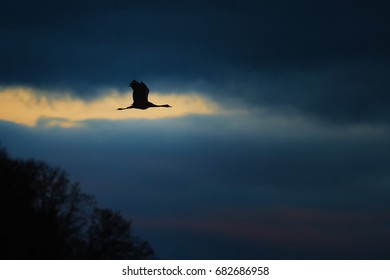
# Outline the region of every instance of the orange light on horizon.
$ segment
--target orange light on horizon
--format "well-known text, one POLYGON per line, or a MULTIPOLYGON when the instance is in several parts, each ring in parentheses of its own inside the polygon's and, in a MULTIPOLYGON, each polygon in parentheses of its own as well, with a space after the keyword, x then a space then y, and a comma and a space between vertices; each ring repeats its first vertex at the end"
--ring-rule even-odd
POLYGON ((44 125, 51 126, 71 127, 82 126, 83 121, 96 119, 111 120, 142 119, 156 119, 181 117, 192 114, 201 114, 208 115, 222 113, 221 109, 215 104, 200 95, 196 93, 172 93, 168 94, 152 93, 149 96, 151 101, 156 104, 170 104, 173 108, 151 108, 147 110, 143 110, 133 109, 121 111, 115 110, 119 107, 125 107, 131 105, 132 101, 132 93, 128 91, 121 93, 115 90, 110 90, 106 94, 91 100, 84 100, 69 93, 49 92, 42 92, 32 88, 22 87, 10 87, 8 88, 0 88, 0 120, 8 121, 32 127, 36 127, 42 119, 47 120, 44 125))

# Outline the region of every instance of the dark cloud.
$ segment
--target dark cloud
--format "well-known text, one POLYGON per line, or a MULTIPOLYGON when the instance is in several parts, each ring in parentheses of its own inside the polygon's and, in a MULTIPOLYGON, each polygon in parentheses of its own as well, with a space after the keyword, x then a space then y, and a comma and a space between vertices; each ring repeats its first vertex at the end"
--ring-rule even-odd
POLYGON ((389 86, 387 80, 389 72, 389 5, 382 1, 366 3, 355 1, 322 2, 302 1, 298 4, 287 1, 206 1, 163 1, 85 1, 81 3, 73 1, 9 1, 4 4, 0 25, 1 49, 0 83, 4 85, 21 84, 42 87, 54 87, 77 89, 77 93, 86 96, 97 93, 99 87, 126 87, 128 79, 135 78, 150 82, 155 90, 200 90, 218 98, 231 97, 246 106, 263 106, 290 107, 303 113, 333 121, 360 122, 390 122, 387 106, 389 86))
MULTIPOLYGON (((239 1, 163 1, 86 1, 82 3, 71 1, 50 2, 8 1, 4 6, 1 22, 2 53, 1 83, 19 83, 43 86, 82 87, 111 86, 119 87, 131 77, 155 81, 157 85, 167 85, 171 90, 183 85, 190 87, 195 81, 206 80, 210 88, 223 86, 226 82, 259 73, 263 75, 270 73, 284 84, 284 77, 301 72, 317 71, 330 65, 335 68, 364 60, 360 67, 369 67, 378 60, 388 64, 389 35, 386 31, 389 24, 387 13, 389 7, 383 2, 364 3, 347 1, 340 1, 336 3, 303 1, 298 4, 287 1, 247 1, 243 3, 239 1)), ((258 81, 253 80, 249 86, 258 87, 258 81)), ((306 85, 300 81, 299 89, 304 91, 306 85)))
POLYGON ((321 68, 301 70, 292 72, 276 73, 272 72, 268 73, 258 72, 251 75, 241 77, 237 80, 228 81, 219 89, 215 88, 213 92, 220 93, 220 97, 228 97, 228 92, 235 93, 236 98, 242 103, 235 104, 232 100, 231 106, 244 106, 248 108, 264 107, 281 112, 297 112, 315 119, 330 121, 336 123, 389 123, 390 117, 387 105, 390 101, 387 93, 390 89, 390 84, 386 81, 390 70, 389 64, 383 61, 362 59, 354 62, 343 62, 323 64, 321 68))

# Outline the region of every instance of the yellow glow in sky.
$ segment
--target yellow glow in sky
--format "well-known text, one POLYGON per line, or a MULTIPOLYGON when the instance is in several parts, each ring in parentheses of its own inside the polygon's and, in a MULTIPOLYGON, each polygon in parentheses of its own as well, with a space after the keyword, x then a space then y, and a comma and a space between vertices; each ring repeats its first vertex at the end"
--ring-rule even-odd
POLYGON ((126 107, 132 104, 132 92, 128 91, 123 93, 113 90, 98 98, 90 100, 84 100, 68 93, 43 93, 32 88, 20 87, 11 87, 7 88, 0 88, 0 120, 8 121, 33 127, 37 126, 40 119, 46 119, 45 125, 50 126, 55 126, 70 127, 81 126, 83 121, 95 119, 114 120, 139 119, 154 119, 180 117, 192 114, 217 114, 221 112, 216 104, 195 93, 178 94, 178 93, 165 94, 153 93, 149 93, 149 100, 156 104, 170 104, 173 108, 150 108, 146 110, 131 109, 121 111, 115 110, 119 107, 126 107))

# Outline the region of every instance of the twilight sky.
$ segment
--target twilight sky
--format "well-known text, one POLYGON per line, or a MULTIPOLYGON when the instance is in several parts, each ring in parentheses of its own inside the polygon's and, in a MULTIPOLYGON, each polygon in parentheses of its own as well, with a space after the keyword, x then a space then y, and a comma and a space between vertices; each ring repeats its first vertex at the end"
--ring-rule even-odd
POLYGON ((117 210, 133 220, 134 233, 149 241, 161 259, 374 259, 390 257, 390 125, 390 16, 390 5, 383 1, 233 1, 159 1, 155 0, 131 1, 36 1, 14 0, 2 2, 0 24, 0 141, 14 156, 40 159, 68 170, 72 180, 79 181, 84 191, 95 195, 100 205, 117 210), (152 108, 145 111, 114 109, 131 105, 131 90, 127 85, 133 79, 144 81, 151 90, 149 97, 153 103, 170 104, 173 108, 152 108))

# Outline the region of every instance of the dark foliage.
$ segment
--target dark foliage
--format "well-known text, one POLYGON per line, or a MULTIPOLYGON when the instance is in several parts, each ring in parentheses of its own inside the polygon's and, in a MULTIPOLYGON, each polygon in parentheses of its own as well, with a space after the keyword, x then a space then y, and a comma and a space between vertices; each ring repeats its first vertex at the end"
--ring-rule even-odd
POLYGON ((43 162, 34 160, 16 160, 11 158, 4 149, 0 148, 0 259, 148 259, 156 257, 147 242, 139 240, 131 234, 131 222, 123 217, 120 213, 107 209, 97 208, 93 197, 82 192, 78 184, 70 182, 66 172, 59 168, 54 168, 43 162))

